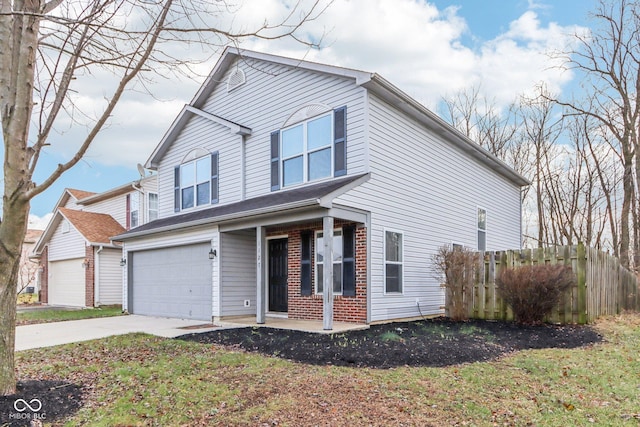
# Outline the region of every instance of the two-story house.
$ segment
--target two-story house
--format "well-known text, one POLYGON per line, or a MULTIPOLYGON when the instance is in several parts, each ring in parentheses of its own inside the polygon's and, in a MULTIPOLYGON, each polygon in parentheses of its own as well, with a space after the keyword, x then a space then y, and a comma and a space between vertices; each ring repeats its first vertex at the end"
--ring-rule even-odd
POLYGON ((441 245, 454 243, 485 250, 521 247, 521 188, 529 182, 378 74, 232 48, 228 48, 191 102, 183 108, 145 165, 158 172, 159 219, 113 238, 123 242, 127 269, 123 307, 131 313, 202 319, 255 315, 257 323, 264 323, 268 316, 322 320, 326 329, 331 329, 334 321, 366 323, 443 313, 444 297, 439 278, 434 275, 431 257, 441 245))
POLYGON ((54 214, 34 248, 32 258, 39 259, 40 267, 40 302, 54 305, 85 307, 123 304, 122 291, 123 273, 121 265, 123 248, 110 237, 158 218, 157 176, 152 175, 101 193, 96 193, 66 188, 53 210, 54 214))

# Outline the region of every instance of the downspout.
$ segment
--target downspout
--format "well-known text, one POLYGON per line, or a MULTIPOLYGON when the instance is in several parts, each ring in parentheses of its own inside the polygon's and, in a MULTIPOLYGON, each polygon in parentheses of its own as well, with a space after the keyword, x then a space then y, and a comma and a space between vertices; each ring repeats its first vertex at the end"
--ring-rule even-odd
POLYGON ((240 134, 241 144, 241 153, 240 158, 241 166, 240 164, 241 182, 241 200, 245 200, 246 194, 246 140, 245 135, 240 134))
POLYGON ((100 288, 100 256, 99 256, 103 249, 102 244, 98 249, 95 254, 94 267, 94 306, 97 307, 99 302, 100 288))
POLYGON ((147 222, 147 213, 145 195, 143 188, 139 186, 141 181, 140 180, 132 183, 132 188, 137 191, 141 194, 141 201, 138 205, 139 213, 139 217, 138 226, 145 224, 147 222), (139 211, 144 211, 144 219, 142 213, 142 212, 139 211))

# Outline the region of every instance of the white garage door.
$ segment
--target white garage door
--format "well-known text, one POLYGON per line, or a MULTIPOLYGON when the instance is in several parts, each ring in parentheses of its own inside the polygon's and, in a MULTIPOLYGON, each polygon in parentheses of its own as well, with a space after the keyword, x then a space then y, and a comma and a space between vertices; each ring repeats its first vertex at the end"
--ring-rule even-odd
POLYGON ((81 306, 85 307, 85 270, 82 268, 83 258, 49 262, 48 295, 48 303, 52 305, 81 306))
POLYGON ((211 321, 212 315, 212 267, 208 255, 210 243, 192 245, 135 252, 132 253, 132 271, 129 308, 135 314, 206 320, 211 321))

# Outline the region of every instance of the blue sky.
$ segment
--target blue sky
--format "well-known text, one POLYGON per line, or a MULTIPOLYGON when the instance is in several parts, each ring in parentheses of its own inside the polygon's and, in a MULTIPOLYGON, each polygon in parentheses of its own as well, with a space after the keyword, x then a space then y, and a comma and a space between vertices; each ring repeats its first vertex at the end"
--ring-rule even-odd
MULTIPOLYGON (((550 68, 544 52, 557 47, 573 32, 589 26, 588 12, 595 6, 595 0, 436 0, 426 1, 404 0, 336 0, 324 16, 306 28, 310 36, 326 33, 324 49, 310 51, 290 41, 246 41, 241 47, 377 72, 434 110, 441 97, 477 84, 498 103, 507 103, 542 79, 558 92, 570 91, 577 87, 574 75, 550 68)), ((32 201, 33 226, 41 228, 65 187, 100 192, 139 178, 136 163, 144 163, 183 105, 189 102, 204 78, 181 81, 161 81, 151 87, 154 97, 133 93, 126 97, 118 108, 109 127, 98 139, 86 158, 48 190, 32 201)), ((34 180, 38 183, 59 163, 68 159, 85 130, 77 126, 66 126, 51 135, 51 145, 43 155, 34 180)), ((261 21, 265 17, 275 18, 285 12, 287 0, 246 0, 246 4, 235 17, 238 25, 261 21)), ((92 106, 97 111, 104 97, 102 87, 110 77, 95 75, 80 84, 82 104, 92 106)), ((205 75, 215 63, 211 61, 200 69, 205 75)))

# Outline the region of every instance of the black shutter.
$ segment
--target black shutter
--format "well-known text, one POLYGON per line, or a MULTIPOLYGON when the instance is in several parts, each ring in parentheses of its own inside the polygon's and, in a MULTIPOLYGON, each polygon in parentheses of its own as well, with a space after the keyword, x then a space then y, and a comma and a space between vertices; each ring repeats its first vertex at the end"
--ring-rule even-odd
POLYGON ((346 175, 347 171, 346 152, 346 107, 342 107, 334 110, 334 174, 335 177, 346 175))
POLYGON ((312 291, 312 281, 311 260, 312 252, 311 248, 312 242, 312 232, 308 231, 301 232, 301 295, 306 296, 311 295, 312 291))
POLYGON ((280 176, 279 165, 280 161, 279 150, 279 145, 280 133, 279 131, 271 132, 271 191, 280 190, 280 176))
POLYGON ((219 183, 218 160, 218 152, 211 154, 211 203, 213 204, 218 203, 219 199, 219 183))
POLYGON ((355 235, 356 226, 346 226, 342 228, 343 251, 343 275, 342 279, 343 285, 343 296, 356 296, 356 282, 355 259, 356 254, 355 235))
POLYGON ((176 166, 174 170, 174 212, 179 212, 181 207, 180 196, 180 167, 176 166))

